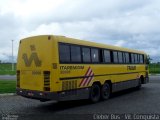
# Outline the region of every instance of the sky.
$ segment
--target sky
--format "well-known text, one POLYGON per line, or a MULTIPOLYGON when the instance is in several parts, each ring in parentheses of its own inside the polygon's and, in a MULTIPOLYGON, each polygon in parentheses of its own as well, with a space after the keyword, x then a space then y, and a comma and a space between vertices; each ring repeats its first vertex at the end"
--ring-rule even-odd
POLYGON ((12 40, 14 40, 13 44, 14 54, 14 61, 16 62, 17 57, 19 40, 31 36, 49 34, 58 35, 91 41, 105 44, 109 44, 118 46, 140 50, 145 51, 153 60, 151 61, 160 61, 160 0, 0 0, 0 60, 5 61, 10 61, 12 53, 12 40))

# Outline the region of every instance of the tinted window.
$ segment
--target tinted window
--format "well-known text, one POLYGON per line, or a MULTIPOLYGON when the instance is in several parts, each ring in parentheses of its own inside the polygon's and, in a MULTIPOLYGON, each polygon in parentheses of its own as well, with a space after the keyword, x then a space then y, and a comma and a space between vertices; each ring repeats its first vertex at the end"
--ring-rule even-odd
POLYGON ((71 61, 74 62, 81 62, 81 51, 79 46, 75 46, 71 45, 71 61))
POLYGON ((87 48, 83 47, 82 50, 83 62, 91 62, 90 53, 90 48, 87 48))
POLYGON ((137 63, 139 63, 139 57, 140 57, 138 53, 137 55, 137 63))
POLYGON ((111 60, 110 51, 108 50, 104 50, 104 62, 108 62, 107 63, 111 62, 111 60))
POLYGON ((124 51, 122 54, 123 54, 123 63, 126 63, 126 59, 124 51))
POLYGON ((140 55, 138 55, 138 63, 140 63, 140 55))
POLYGON ((101 63, 104 62, 104 57, 103 59, 104 54, 103 56, 103 50, 101 49, 99 49, 99 60, 101 63))
POLYGON ((118 63, 118 59, 117 52, 114 51, 113 54, 113 61, 114 63, 118 63))
POLYGON ((135 63, 134 54, 131 54, 131 63, 135 63))
POLYGON ((92 62, 99 62, 99 54, 98 49, 92 48, 91 50, 91 54, 92 62))
POLYGON ((140 55, 140 63, 144 63, 144 59, 143 55, 140 55))
POLYGON ((138 58, 137 54, 133 54, 135 55, 135 63, 138 63, 138 58))
POLYGON ((118 57, 119 63, 123 63, 123 61, 122 52, 118 52, 118 57))
POLYGON ((60 62, 70 62, 70 46, 69 45, 61 44, 60 43, 59 48, 60 62))
POLYGON ((126 63, 129 63, 129 53, 125 53, 126 61, 126 63))

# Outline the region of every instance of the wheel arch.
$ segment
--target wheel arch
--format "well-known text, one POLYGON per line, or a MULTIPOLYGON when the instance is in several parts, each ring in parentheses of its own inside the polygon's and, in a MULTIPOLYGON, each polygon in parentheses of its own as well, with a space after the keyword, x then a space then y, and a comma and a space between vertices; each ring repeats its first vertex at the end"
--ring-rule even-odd
POLYGON ((98 84, 100 87, 101 88, 104 83, 108 83, 110 85, 111 93, 112 91, 112 84, 111 80, 105 80, 103 84, 102 85, 100 81, 96 81, 91 84, 93 85, 94 84, 98 84))
POLYGON ((101 81, 96 81, 92 83, 92 85, 95 84, 99 85, 100 88, 102 85, 100 82, 101 81))
POLYGON ((141 74, 140 79, 142 84, 144 84, 144 76, 142 75, 141 74))
POLYGON ((110 85, 110 89, 112 93, 112 81, 110 80, 105 80, 104 84, 105 83, 108 83, 110 85))

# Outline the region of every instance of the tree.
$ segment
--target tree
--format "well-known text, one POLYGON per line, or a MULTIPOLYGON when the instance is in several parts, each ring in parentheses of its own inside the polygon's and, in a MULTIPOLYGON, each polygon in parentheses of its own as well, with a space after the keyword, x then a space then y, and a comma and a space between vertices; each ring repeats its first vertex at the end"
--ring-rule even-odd
POLYGON ((149 55, 147 55, 146 62, 148 64, 150 64, 152 59, 151 59, 149 55))

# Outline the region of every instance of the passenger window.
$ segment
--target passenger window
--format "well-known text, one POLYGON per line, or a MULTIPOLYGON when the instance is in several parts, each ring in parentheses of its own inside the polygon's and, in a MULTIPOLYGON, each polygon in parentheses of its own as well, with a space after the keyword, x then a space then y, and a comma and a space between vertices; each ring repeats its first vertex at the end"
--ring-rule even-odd
POLYGON ((123 61, 122 52, 118 52, 118 57, 119 63, 123 63, 123 61))
POLYGON ((91 58, 90 55, 91 57, 90 52, 90 48, 84 47, 83 46, 82 51, 83 62, 91 62, 91 58))
POLYGON ((118 63, 118 59, 117 52, 114 51, 113 54, 113 61, 114 63, 118 63))
POLYGON ((71 45, 71 61, 74 62, 81 62, 81 51, 79 46, 77 46, 71 45))
POLYGON ((126 63, 126 57, 124 52, 122 53, 123 57, 123 63, 126 63))
POLYGON ((129 61, 129 53, 125 53, 126 61, 126 63, 129 63, 130 59, 129 61))
POLYGON ((135 61, 134 54, 131 54, 131 63, 135 63, 135 61))
POLYGON ((138 53, 137 55, 137 62, 139 65, 139 60, 140 62, 139 57, 140 57, 138 53))
POLYGON ((92 62, 99 62, 99 54, 98 49, 94 48, 91 49, 91 54, 92 62))
POLYGON ((144 63, 144 56, 142 55, 140 55, 140 63, 144 63))
POLYGON ((138 63, 138 58, 137 54, 134 54, 135 59, 135 63, 138 63))
POLYGON ((111 62, 111 58, 110 51, 108 50, 104 50, 104 62, 106 63, 110 63, 111 62))
POLYGON ((60 62, 70 62, 70 46, 65 44, 59 44, 59 50, 60 62))
POLYGON ((140 64, 140 55, 138 55, 138 61, 140 64))

